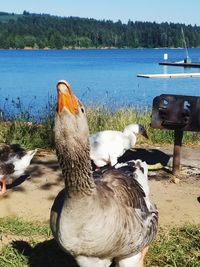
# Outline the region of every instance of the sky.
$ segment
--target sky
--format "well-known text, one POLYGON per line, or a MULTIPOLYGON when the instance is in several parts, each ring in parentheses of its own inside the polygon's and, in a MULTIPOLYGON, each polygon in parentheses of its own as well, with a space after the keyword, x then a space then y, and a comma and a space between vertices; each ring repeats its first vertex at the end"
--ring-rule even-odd
POLYGON ((74 16, 89 18, 111 20, 115 22, 120 20, 124 23, 127 23, 129 19, 133 21, 147 21, 152 22, 154 21, 158 23, 165 22, 183 23, 186 24, 196 25, 200 26, 200 0, 6 0, 2 0, 0 6, 0 11, 11 12, 18 14, 22 14, 24 10, 25 10, 31 13, 43 13, 65 17, 74 16))

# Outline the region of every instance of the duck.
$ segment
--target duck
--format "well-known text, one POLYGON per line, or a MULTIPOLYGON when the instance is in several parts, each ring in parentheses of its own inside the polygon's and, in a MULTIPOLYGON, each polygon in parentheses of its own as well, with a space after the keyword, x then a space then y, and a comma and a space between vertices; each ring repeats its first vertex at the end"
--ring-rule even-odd
POLYGON ((95 166, 99 168, 109 164, 109 165, 114 166, 118 162, 118 158, 124 154, 128 150, 135 147, 138 133, 142 135, 146 138, 148 138, 147 132, 143 125, 133 123, 126 126, 123 131, 107 130, 101 131, 90 135, 90 157, 95 166))
POLYGON ((1 143, 0 146, 0 195, 2 195, 6 193, 6 183, 11 182, 15 180, 24 174, 32 159, 36 153, 38 149, 28 151, 24 151, 16 152, 12 149, 12 145, 4 144, 6 143, 1 143))
POLYGON ((73 256, 80 267, 109 267, 113 262, 118 267, 144 267, 144 259, 150 245, 156 237, 158 224, 158 212, 153 202, 148 209, 146 201, 150 201, 142 186, 135 177, 146 171, 143 165, 139 162, 128 171, 129 166, 120 166, 117 168, 111 166, 97 175, 95 171, 92 171, 92 166, 90 158, 90 149, 89 132, 85 108, 81 102, 74 94, 68 82, 64 80, 60 80, 57 84, 57 109, 55 113, 55 118, 54 129, 56 153, 64 181, 64 187, 58 194, 53 202, 50 214, 50 228, 55 239, 61 248, 68 254, 73 256))

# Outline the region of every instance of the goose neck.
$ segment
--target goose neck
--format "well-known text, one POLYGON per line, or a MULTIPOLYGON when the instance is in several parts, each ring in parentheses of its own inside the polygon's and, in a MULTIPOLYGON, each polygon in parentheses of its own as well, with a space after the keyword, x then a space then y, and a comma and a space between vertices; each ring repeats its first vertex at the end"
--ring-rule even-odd
POLYGON ((68 149, 67 146, 63 146, 57 145, 56 149, 59 163, 60 163, 61 168, 65 183, 66 191, 67 189, 68 193, 73 192, 77 192, 82 193, 88 195, 92 194, 93 191, 95 186, 94 181, 92 175, 92 169, 90 160, 89 155, 89 147, 83 147, 85 148, 80 147, 80 143, 79 145, 75 150, 74 148, 68 149))
POLYGON ((133 132, 127 131, 125 131, 124 134, 127 138, 129 145, 130 143, 130 148, 135 146, 136 140, 136 136, 133 132))

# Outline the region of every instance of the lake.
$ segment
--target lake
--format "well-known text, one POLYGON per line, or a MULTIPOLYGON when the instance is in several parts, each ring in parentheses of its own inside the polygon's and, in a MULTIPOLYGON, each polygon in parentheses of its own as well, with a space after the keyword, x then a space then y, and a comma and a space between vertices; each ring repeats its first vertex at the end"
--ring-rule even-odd
MULTIPOLYGON (((19 102, 19 98, 22 103, 26 106, 32 107, 32 109, 38 111, 47 105, 50 97, 56 96, 56 84, 58 80, 65 79, 70 83, 72 88, 75 93, 86 105, 93 104, 102 104, 111 107, 128 105, 141 108, 150 106, 154 97, 163 93, 167 93, 200 96, 200 78, 157 79, 146 79, 137 77, 137 74, 170 73, 200 72, 199 68, 189 68, 166 66, 161 66, 157 63, 163 60, 164 53, 168 53, 169 60, 174 61, 179 61, 185 58, 185 49, 83 49, 80 50, 0 50, 0 108, 3 109, 9 101, 19 102)), ((200 56, 200 49, 188 49, 192 61, 198 61, 200 56)))

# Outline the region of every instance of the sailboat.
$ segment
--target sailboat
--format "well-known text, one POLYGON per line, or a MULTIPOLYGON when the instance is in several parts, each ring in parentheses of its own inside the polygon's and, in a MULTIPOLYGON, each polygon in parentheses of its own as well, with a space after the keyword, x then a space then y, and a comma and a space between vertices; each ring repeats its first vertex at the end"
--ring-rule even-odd
POLYGON ((159 62, 159 65, 167 65, 174 66, 191 67, 196 67, 200 68, 200 63, 192 63, 192 61, 189 55, 187 46, 184 32, 182 27, 181 26, 181 31, 183 40, 184 48, 185 48, 186 56, 184 60, 173 62, 167 61, 159 62))

